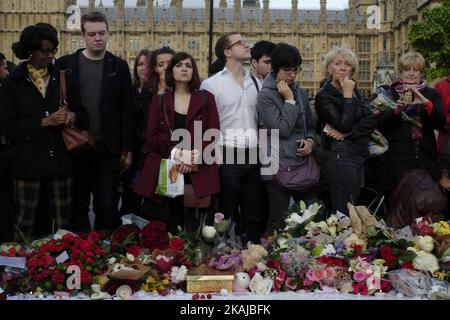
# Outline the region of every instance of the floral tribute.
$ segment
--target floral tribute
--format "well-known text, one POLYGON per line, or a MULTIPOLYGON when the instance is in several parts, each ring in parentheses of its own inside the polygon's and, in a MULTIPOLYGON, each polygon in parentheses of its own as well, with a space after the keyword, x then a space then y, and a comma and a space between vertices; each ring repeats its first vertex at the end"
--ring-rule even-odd
MULTIPOLYGON (((335 214, 324 218, 321 205, 299 202, 285 215, 285 226, 269 237, 261 239, 261 244, 248 244, 244 247, 234 236, 234 223, 226 219, 222 213, 216 213, 212 225, 206 225, 206 216, 201 217, 199 226, 195 232, 188 233, 179 228, 177 235, 170 234, 162 221, 154 221, 141 225, 123 225, 110 234, 94 231, 80 236, 69 232, 59 232, 52 238, 41 239, 27 246, 14 243, 0 244, 0 289, 3 298, 16 294, 33 292, 59 296, 87 294, 92 299, 136 299, 150 295, 165 297, 172 294, 183 295, 192 284, 189 276, 201 270, 201 275, 234 275, 233 285, 227 286, 238 294, 272 295, 284 292, 394 296, 399 293, 405 296, 435 299, 450 299, 449 285, 450 277, 450 227, 448 221, 437 221, 428 216, 419 219, 406 230, 394 231, 375 219, 368 210, 363 216, 335 214), (74 269, 79 273, 79 287, 73 277, 74 269)), ((206 297, 213 300, 219 293, 205 292, 193 295, 192 299, 206 297)))

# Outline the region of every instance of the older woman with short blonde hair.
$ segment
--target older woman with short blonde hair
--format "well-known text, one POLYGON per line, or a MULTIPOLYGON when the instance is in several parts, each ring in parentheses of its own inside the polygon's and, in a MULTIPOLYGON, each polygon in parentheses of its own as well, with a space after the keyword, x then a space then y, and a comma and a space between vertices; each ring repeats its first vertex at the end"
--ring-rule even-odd
POLYGON ((376 124, 374 117, 363 100, 352 77, 357 69, 358 61, 354 53, 349 48, 339 47, 329 52, 324 58, 324 64, 327 74, 327 79, 315 98, 315 105, 320 123, 326 134, 324 149, 327 153, 326 173, 329 185, 332 212, 338 211, 348 215, 347 202, 357 203, 363 182, 364 162, 368 155, 369 136, 374 131, 376 124))
POLYGON ((398 67, 399 79, 385 87, 391 99, 397 102, 397 107, 383 112, 377 119, 378 128, 389 141, 389 149, 382 159, 384 171, 382 185, 384 194, 388 196, 399 182, 404 174, 415 169, 430 169, 433 161, 437 159, 437 151, 434 130, 438 130, 444 127, 446 119, 443 113, 442 103, 438 94, 433 88, 429 87, 423 78, 425 65, 425 60, 419 52, 407 52, 398 60, 398 67))

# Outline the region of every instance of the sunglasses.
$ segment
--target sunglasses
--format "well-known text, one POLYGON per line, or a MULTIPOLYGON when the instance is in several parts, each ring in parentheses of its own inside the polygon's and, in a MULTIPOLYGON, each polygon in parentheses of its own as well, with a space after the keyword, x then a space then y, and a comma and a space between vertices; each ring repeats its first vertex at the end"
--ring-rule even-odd
POLYGON ((241 39, 242 40, 238 40, 231 44, 227 47, 225 48, 226 50, 230 49, 234 46, 238 44, 244 46, 248 45, 247 44, 247 42, 246 41, 241 39))
POLYGON ((43 55, 56 54, 58 52, 58 48, 45 48, 47 49, 42 49, 36 50, 42 53, 43 55))

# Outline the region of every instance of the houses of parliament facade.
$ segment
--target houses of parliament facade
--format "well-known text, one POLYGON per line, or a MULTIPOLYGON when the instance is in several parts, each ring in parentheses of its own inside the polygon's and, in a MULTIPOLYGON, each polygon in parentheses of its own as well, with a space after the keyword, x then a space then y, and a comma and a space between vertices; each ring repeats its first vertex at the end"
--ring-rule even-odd
MULTIPOLYGON (((375 85, 394 77, 394 66, 401 55, 411 49, 407 36, 411 22, 420 19, 423 9, 439 5, 442 0, 348 0, 348 10, 328 10, 326 0, 320 0, 320 9, 314 10, 298 9, 298 4, 303 0, 292 0, 292 9, 269 9, 269 2, 276 4, 276 0, 227 0, 216 0, 214 7, 213 44, 224 33, 238 30, 251 45, 260 40, 269 40, 273 42, 286 42, 299 48, 303 59, 302 70, 297 79, 302 87, 312 96, 316 93, 324 76, 322 65, 323 56, 334 46, 343 45, 351 48, 359 57, 359 69, 355 77, 363 94, 367 96, 375 85), (366 11, 370 5, 377 5, 378 20, 374 20, 375 27, 368 26, 367 19, 375 19, 366 11)), ((114 0, 113 6, 109 7, 103 5, 102 1, 89 0, 88 5, 78 9, 81 15, 94 9, 105 13, 108 17, 111 35, 108 50, 128 61, 131 69, 138 53, 142 48, 156 49, 163 46, 169 46, 175 50, 183 50, 192 54, 198 63, 201 76, 208 77, 208 55, 211 0, 198 0, 202 8, 188 8, 183 6, 183 0, 137 0, 134 7, 125 6, 125 0, 114 0)), ((69 27, 67 22, 71 14, 66 12, 70 6, 77 5, 77 0, 0 0, 0 50, 7 58, 15 63, 20 62, 13 56, 11 45, 19 39, 20 33, 25 26, 39 22, 47 22, 56 27, 59 32, 60 45, 58 56, 67 54, 85 46, 80 31, 69 27)))

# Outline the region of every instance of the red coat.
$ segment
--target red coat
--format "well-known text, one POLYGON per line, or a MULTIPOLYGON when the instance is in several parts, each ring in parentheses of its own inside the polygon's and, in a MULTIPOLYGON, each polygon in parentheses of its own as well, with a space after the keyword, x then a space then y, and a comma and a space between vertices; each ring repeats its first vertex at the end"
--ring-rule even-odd
MULTIPOLYGON (((177 142, 172 142, 170 131, 161 112, 162 108, 159 104, 159 96, 155 96, 152 100, 146 130, 144 134, 144 152, 148 152, 142 169, 134 189, 135 193, 150 198, 155 201, 161 203, 164 198, 155 193, 158 178, 161 159, 165 158, 169 158, 171 151, 177 142)), ((186 128, 192 136, 192 150, 194 147, 194 122, 202 121, 202 134, 209 129, 215 129, 220 130, 220 122, 214 96, 210 92, 197 90, 192 93, 188 109, 186 120, 186 128)), ((208 165, 203 163, 198 165, 199 169, 198 172, 189 174, 191 179, 195 195, 201 197, 217 193, 220 191, 219 175, 217 164, 208 165)), ((165 110, 172 129, 174 128, 174 117, 175 113, 174 104, 174 96, 173 92, 167 91, 164 95, 165 110)), ((203 141, 203 149, 212 142, 210 141, 203 141)))
POLYGON ((447 138, 449 134, 450 114, 450 75, 445 79, 439 81, 435 86, 436 91, 440 94, 442 100, 443 106, 443 111, 445 116, 447 120, 446 126, 440 131, 437 140, 437 146, 439 155, 444 152, 450 153, 450 150, 444 150, 445 143, 447 138))

